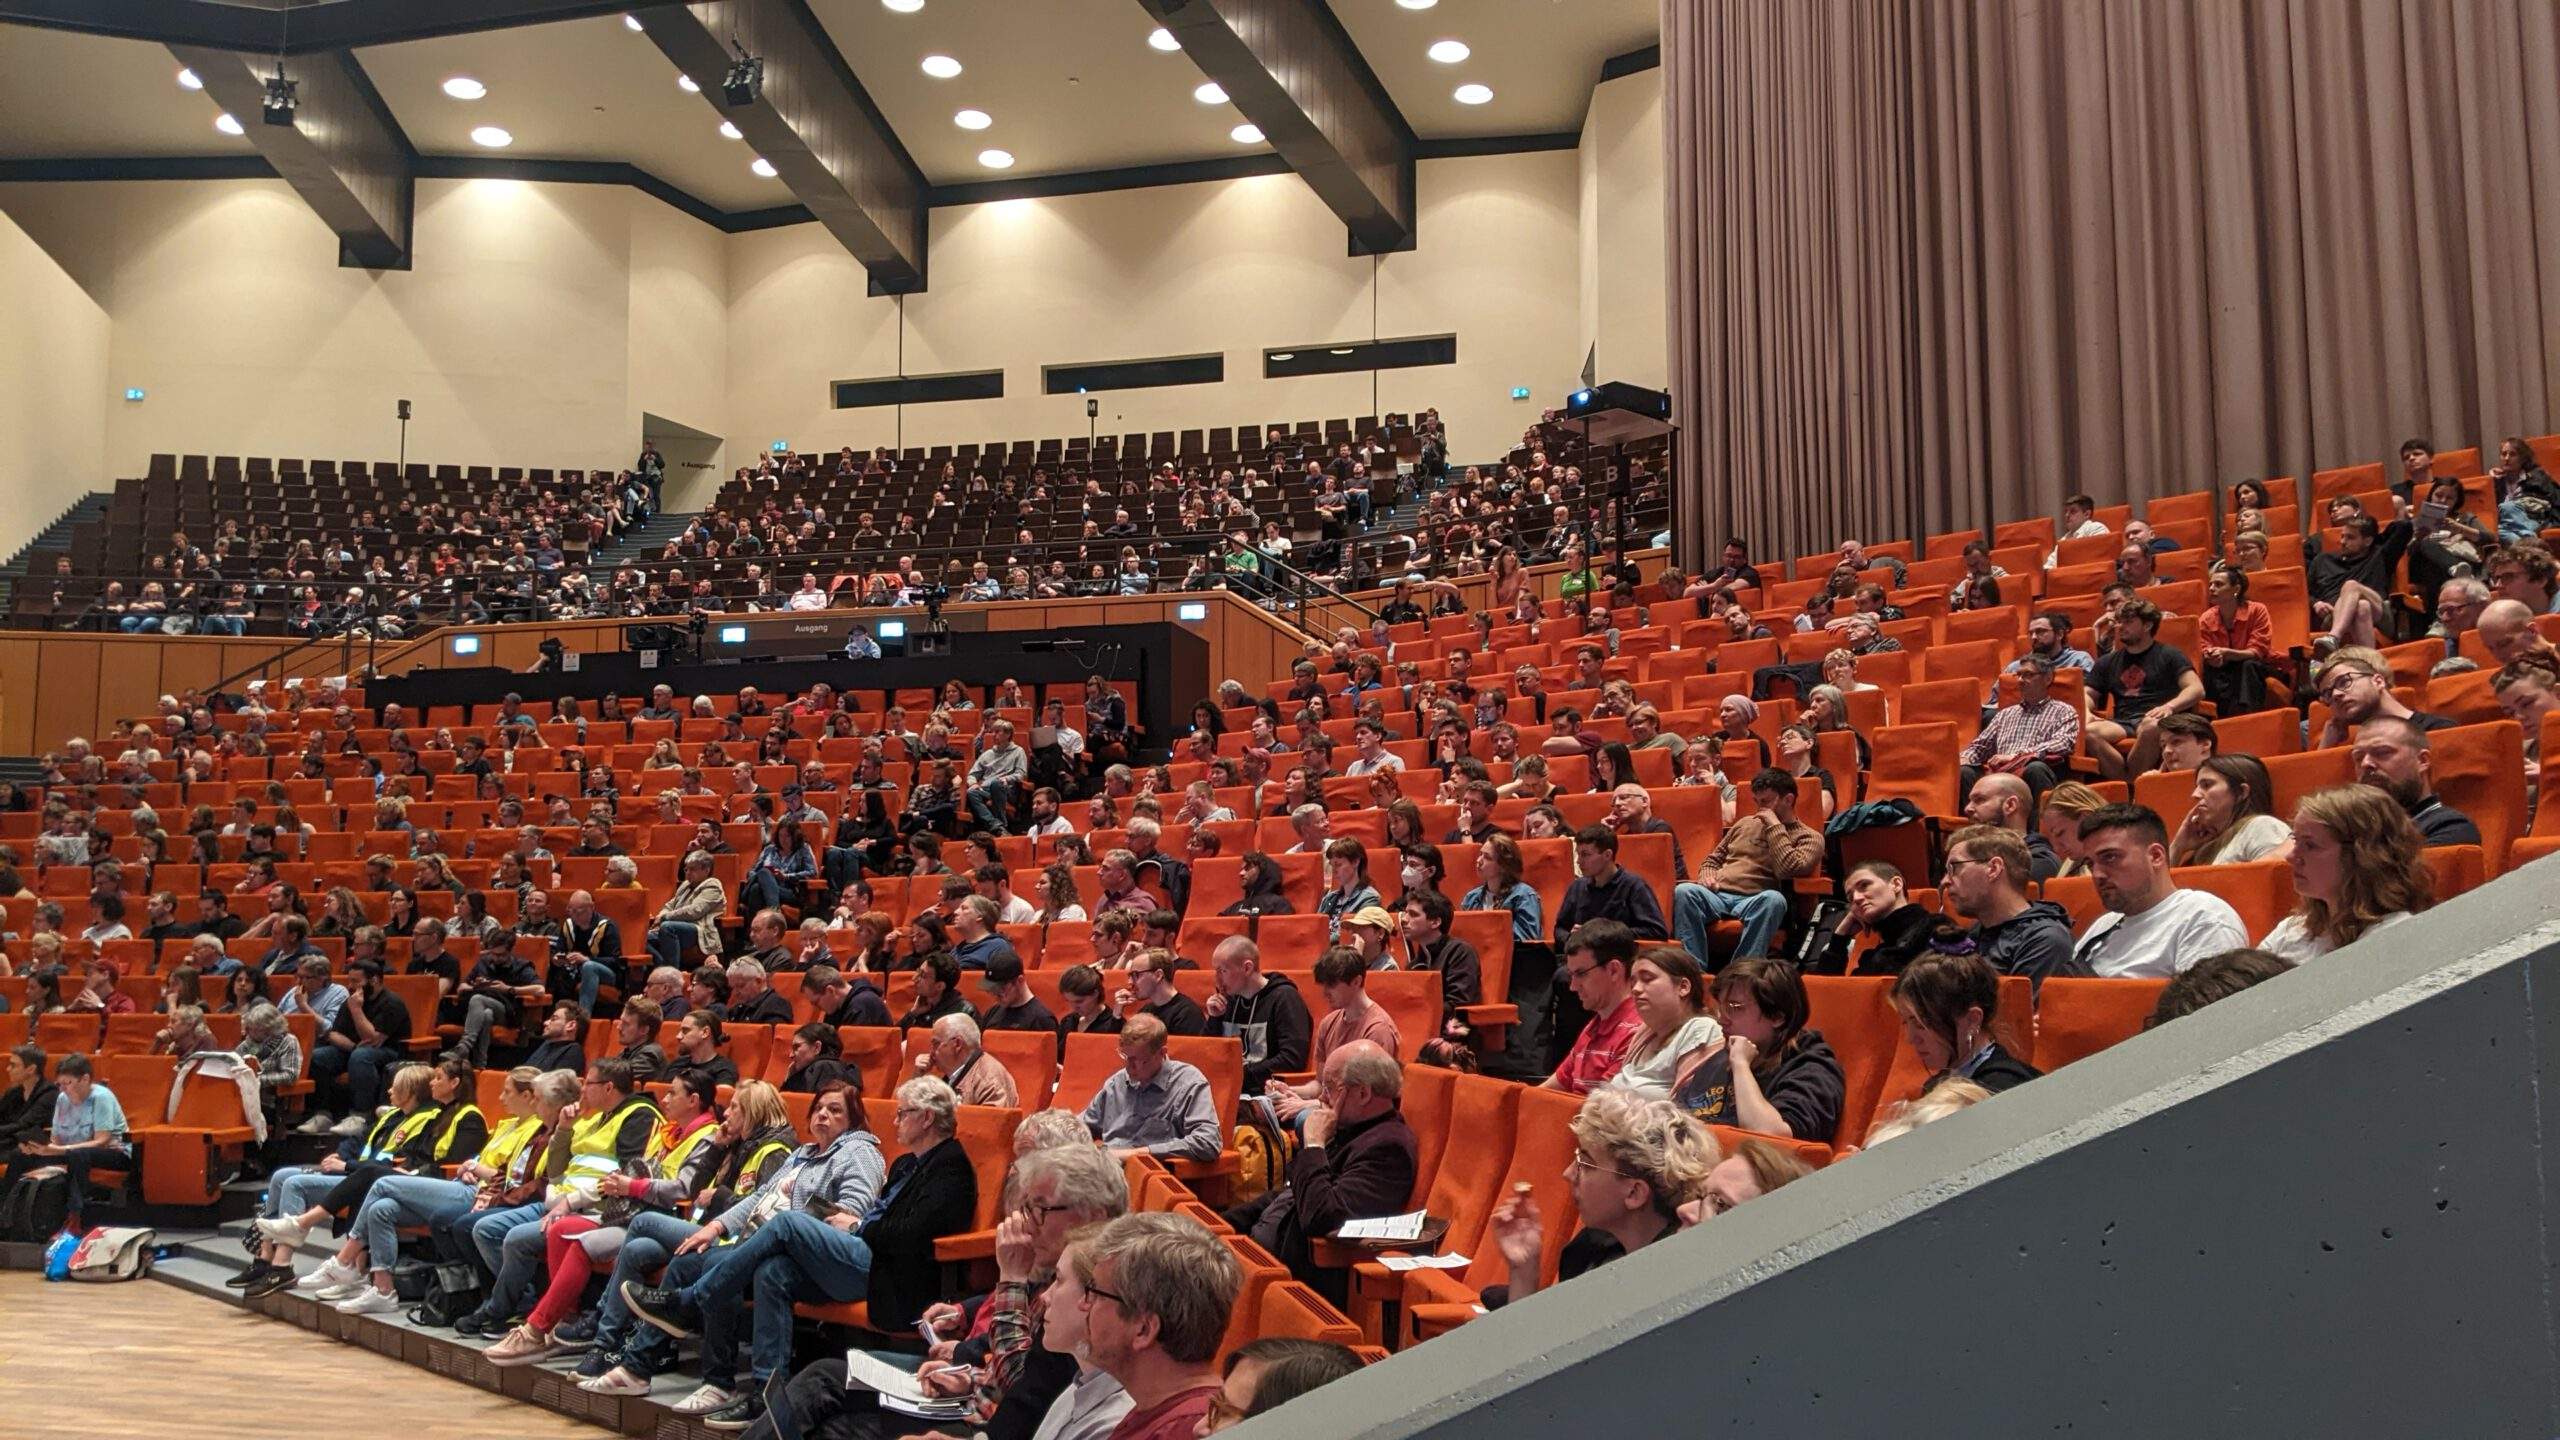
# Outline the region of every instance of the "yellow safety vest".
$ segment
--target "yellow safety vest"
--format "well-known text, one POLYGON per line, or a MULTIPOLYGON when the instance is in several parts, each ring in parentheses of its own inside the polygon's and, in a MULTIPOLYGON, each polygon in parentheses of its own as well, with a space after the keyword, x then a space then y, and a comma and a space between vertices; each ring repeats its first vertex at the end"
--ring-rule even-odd
POLYGON ((569 1156, 559 1184, 593 1195, 596 1181, 604 1174, 618 1171, 621 1167, 615 1141, 623 1125, 635 1111, 646 1111, 655 1121, 660 1113, 646 1095, 635 1095, 605 1114, 580 1118, 573 1123, 569 1156))
POLYGON ((510 1118, 500 1123, 490 1134, 478 1159, 483 1169, 496 1173, 503 1173, 529 1140, 539 1131, 541 1124, 539 1116, 524 1115, 510 1118))
POLYGON ((452 1148, 458 1138, 460 1121, 467 1116, 483 1116, 476 1105, 467 1103, 453 1107, 445 1113, 441 1129, 433 1150, 433 1158, 440 1163, 450 1161, 452 1148))

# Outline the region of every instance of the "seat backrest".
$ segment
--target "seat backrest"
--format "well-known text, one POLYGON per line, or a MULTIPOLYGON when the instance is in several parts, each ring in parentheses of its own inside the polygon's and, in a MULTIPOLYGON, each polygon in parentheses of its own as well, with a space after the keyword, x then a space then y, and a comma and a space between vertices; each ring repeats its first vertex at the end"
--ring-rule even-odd
POLYGON ((1809 1028, 1818 1031, 1834 1050, 1843 1071, 1844 1098, 1839 1126, 1833 1137, 1804 1137, 1827 1140, 1836 1146, 1862 1144, 1900 1047, 1900 1022, 1888 999, 1892 977, 1808 976, 1804 978, 1810 1006, 1809 1028))
POLYGON ((1421 1207, 1427 1199, 1449 1139, 1457 1071, 1438 1066, 1408 1065, 1404 1071, 1400 1110, 1417 1140, 1415 1182, 1406 1208, 1421 1207))
POLYGON ((2158 978, 2108 978, 2054 977, 2043 982, 2036 1014, 2035 1066, 2049 1072, 2139 1033, 2168 981, 2158 978))
POLYGON ((989 1056, 1002 1063, 1017 1083, 1022 1109, 1046 1109, 1058 1072, 1058 1037, 1051 1031, 990 1030, 982 1032, 982 1045, 989 1056))
POLYGON ((1066 1037, 1060 1078, 1053 1095, 1053 1106, 1080 1113, 1111 1075, 1121 1067, 1116 1034, 1080 1033, 1066 1037))
POLYGON ((1924 814, 1947 816, 1959 814, 1958 775, 1953 758, 1970 734, 1953 723, 1908 724, 1880 729, 1870 736, 1871 754, 1868 799, 1903 798, 1915 802, 1924 814))
POLYGON ((1295 1338, 1350 1346, 1361 1340, 1360 1330, 1308 1285, 1293 1279, 1272 1283, 1263 1291, 1259 1314, 1259 1338, 1295 1338))
POLYGON ((164 1022, 163 1017, 146 1012, 107 1016, 100 1048, 108 1053, 148 1054, 154 1037, 164 1022))
MULTIPOLYGON (((1564 1175, 1578 1148, 1570 1128, 1582 1099, 1567 1091, 1523 1086, 1519 1097, 1515 1137, 1506 1169, 1486 1202, 1487 1215, 1498 1200, 1525 1185, 1545 1224, 1540 1268, 1542 1276, 1553 1277, 1563 1246, 1579 1227, 1578 1213, 1564 1175)), ((1466 1283, 1476 1290, 1501 1280, 1508 1269, 1498 1246, 1488 1243, 1481 1226, 1470 1250, 1475 1259, 1466 1272, 1466 1283)))
POLYGON ((893 1078, 902 1079, 903 1032, 892 1026, 845 1026, 838 1029, 843 1060, 857 1068, 864 1078, 866 1091, 877 1093, 887 1088, 893 1078))
POLYGON ((1529 1087, 1487 1076, 1459 1074, 1452 1080, 1448 1124, 1449 1134, 1468 1136, 1468 1143, 1443 1148, 1422 1208, 1430 1214, 1448 1219, 1446 1250, 1474 1254, 1487 1216, 1496 1199, 1517 1138, 1520 1099, 1529 1087))
POLYGON ((2509 848, 2525 831, 2528 792, 2523 769, 2523 732, 2513 719, 2436 731, 2429 736, 2434 787, 2440 799, 2472 818, 2481 833, 2487 874, 2503 874, 2509 848))
POLYGON ((977 1179, 977 1205, 969 1228, 984 1231, 999 1221, 1004 1180, 1013 1157, 1014 1133, 1026 1111, 1022 1109, 961 1106, 955 1136, 963 1144, 977 1179))
POLYGON ((2243 928, 2253 944, 2261 939, 2292 911, 2296 902, 2289 863, 2282 861, 2259 861, 2246 863, 2172 868, 2170 874, 2179 887, 2203 890, 2223 898, 2238 914, 2243 928))

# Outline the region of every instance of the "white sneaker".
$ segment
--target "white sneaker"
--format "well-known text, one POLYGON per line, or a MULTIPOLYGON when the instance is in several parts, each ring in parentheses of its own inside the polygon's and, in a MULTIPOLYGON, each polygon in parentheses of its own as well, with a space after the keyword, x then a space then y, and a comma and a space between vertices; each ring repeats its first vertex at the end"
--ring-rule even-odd
POLYGON ((315 1111, 301 1124, 296 1128, 294 1133, 314 1136, 328 1133, 333 1122, 332 1116, 327 1111, 315 1111))
POLYGON ((333 1257, 297 1280, 295 1288, 313 1291, 322 1291, 353 1286, 365 1282, 363 1273, 338 1261, 333 1257))
POLYGON ((328 1133, 334 1136, 345 1138, 356 1138, 365 1135, 370 1127, 370 1119, 361 1115, 349 1115, 329 1128, 328 1133))
POLYGON ((606 1374, 579 1382, 579 1388, 588 1393, 609 1396, 646 1396, 651 1390, 650 1382, 640 1377, 626 1367, 617 1367, 606 1374))
POLYGON ((352 1296, 341 1299, 334 1307, 341 1314, 356 1316, 396 1313, 401 1307, 397 1295, 379 1290, 365 1283, 352 1296))
POLYGON ((290 1217, 259 1218, 255 1223, 260 1235, 272 1242, 290 1246, 299 1245, 308 1235, 308 1229, 290 1217))
POLYGON ((700 1415, 724 1408, 740 1398, 737 1392, 706 1383, 670 1407, 677 1413, 689 1415, 700 1415))

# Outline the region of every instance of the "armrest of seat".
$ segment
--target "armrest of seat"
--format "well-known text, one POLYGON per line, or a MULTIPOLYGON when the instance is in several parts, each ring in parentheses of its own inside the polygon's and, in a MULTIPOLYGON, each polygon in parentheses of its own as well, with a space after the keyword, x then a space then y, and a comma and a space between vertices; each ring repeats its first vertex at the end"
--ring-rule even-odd
POLYGON ((988 1229, 941 1237, 934 1242, 936 1260, 953 1263, 994 1258, 995 1230, 988 1229))
POLYGON ((1470 1025, 1480 1030, 1490 1026, 1509 1026, 1519 1024, 1519 1010, 1514 1003, 1465 1005, 1458 1008, 1458 1014, 1470 1025))

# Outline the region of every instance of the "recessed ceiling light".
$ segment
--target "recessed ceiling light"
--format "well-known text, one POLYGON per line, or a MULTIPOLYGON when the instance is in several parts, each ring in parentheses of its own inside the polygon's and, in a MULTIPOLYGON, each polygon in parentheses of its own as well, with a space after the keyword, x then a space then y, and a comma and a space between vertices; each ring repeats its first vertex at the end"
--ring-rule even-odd
POLYGON ((1453 93, 1453 98, 1460 103, 1470 105, 1482 105, 1488 103, 1493 97, 1493 92, 1488 86, 1478 83, 1469 83, 1458 86, 1453 93))
POLYGON ((1147 41, 1151 48, 1161 52, 1171 53, 1177 51, 1181 48, 1179 40, 1166 28, 1158 27, 1149 34, 1147 41))
POLYGON ((487 148, 504 148, 512 144, 513 137, 507 130, 494 126, 481 126, 473 129, 470 133, 470 138, 477 144, 487 148))
POLYGON ((1203 83, 1194 90, 1194 99, 1203 105, 1216 105, 1226 103, 1229 97, 1226 91, 1215 81, 1203 83))
POLYGON ((724 120, 719 127, 719 133, 725 138, 733 141, 742 139, 742 132, 731 122, 724 120))
POLYGON ((881 0, 885 9, 904 14, 915 13, 923 8, 924 0, 881 0))
POLYGON ((778 173, 776 169, 769 160, 759 157, 752 161, 750 168, 753 173, 762 178, 775 178, 778 173))
POLYGON ((939 79, 955 78, 963 72, 962 64, 948 55, 930 54, 922 59, 921 68, 928 76, 939 79))
POLYGON ((183 88, 190 90, 200 90, 204 87, 201 79, 189 68, 183 68, 176 74, 176 81, 183 88))
POLYGON ((961 129, 974 131, 983 130, 992 126, 992 117, 982 110, 967 108, 959 111, 954 115, 954 123, 961 129))
POLYGON ((1015 158, 1010 152, 1000 149, 988 149, 980 152, 977 158, 982 167, 999 170, 1010 168, 1015 164, 1015 158))
POLYGON ((1463 42, 1452 38, 1433 43, 1428 49, 1427 54, 1433 61, 1445 64, 1456 64, 1467 60, 1472 53, 1470 47, 1463 42))
POLYGON ((1410 10, 1426 10, 1435 6, 1438 0, 1396 0, 1400 7, 1410 10))
POLYGON ((699 93, 700 87, 690 76, 680 73, 678 79, 679 88, 688 93, 699 93))
POLYGON ((1231 139, 1240 144, 1252 145, 1262 143, 1266 137, 1258 126, 1246 122, 1231 129, 1231 139))
POLYGON ((625 13, 622 18, 626 28, 634 32, 643 31, 643 25, 636 15, 625 13))
POLYGON ((245 133, 240 122, 227 112, 219 115, 214 123, 217 130, 228 135, 239 136, 245 133))
POLYGON ((483 83, 466 76, 455 76, 444 81, 441 88, 449 97, 465 101, 475 101, 484 97, 487 91, 483 83))

